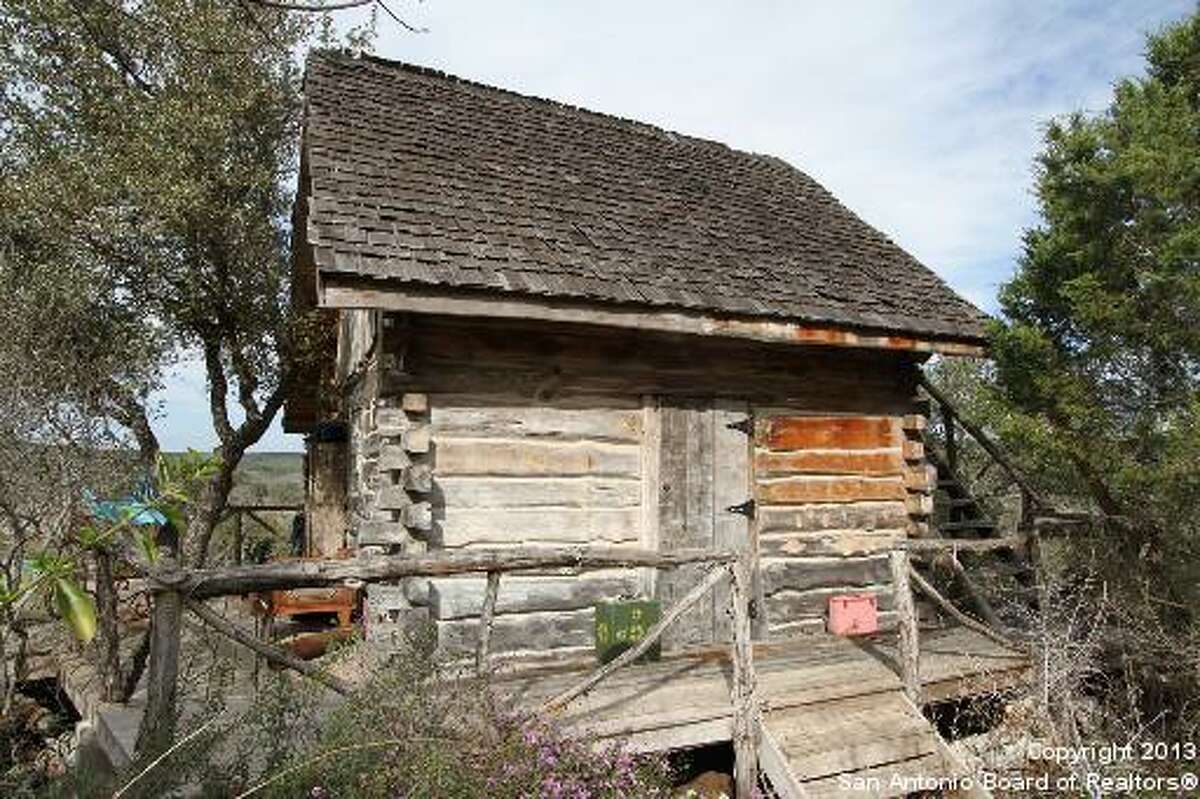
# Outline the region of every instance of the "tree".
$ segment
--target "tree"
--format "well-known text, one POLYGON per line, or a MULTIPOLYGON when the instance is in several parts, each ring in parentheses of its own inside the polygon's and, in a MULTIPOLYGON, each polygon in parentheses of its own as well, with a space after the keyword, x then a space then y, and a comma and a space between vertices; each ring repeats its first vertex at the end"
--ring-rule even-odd
MULTIPOLYGON (((1148 37, 1146 75, 1119 81, 1110 107, 1100 114, 1076 113, 1049 124, 1038 166, 1036 189, 1042 222, 1026 233, 1017 273, 1001 290, 1000 301, 1006 319, 992 330, 998 385, 1007 400, 1047 433, 1039 443, 1070 466, 1074 482, 1059 488, 1080 488, 1110 521, 1107 532, 1118 556, 1145 560, 1139 577, 1170 577, 1194 550, 1200 506, 1200 475, 1195 468, 1200 450, 1200 180, 1200 16, 1199 12, 1148 37)), ((1145 587, 1174 595, 1163 598, 1178 604, 1183 580, 1145 587)))
POLYGON ((222 466, 212 479, 186 533, 188 559, 202 563, 243 453, 266 432, 282 403, 303 340, 304 322, 288 314, 288 215, 297 156, 301 86, 299 55, 320 30, 320 17, 247 3, 212 0, 155 0, 134 4, 78 0, 5 0, 0 5, 0 165, 6 185, 3 211, 16 213, 20 224, 6 225, 1 279, 8 285, 48 285, 79 302, 39 304, 36 325, 49 335, 28 368, 61 360, 59 353, 91 348, 99 353, 87 375, 88 409, 120 425, 137 444, 148 468, 157 453, 147 398, 171 364, 191 352, 200 355, 207 371, 210 410, 222 466))
MULTIPOLYGON (((119 663, 115 580, 128 545, 117 537, 80 542, 82 489, 128 491, 137 475, 157 475, 160 455, 150 399, 167 369, 182 358, 197 355, 204 361, 218 458, 189 514, 185 542, 187 559, 203 564, 241 457, 265 433, 281 406, 291 376, 304 355, 312 322, 289 314, 288 216, 297 157, 303 52, 314 39, 334 43, 328 17, 273 7, 259 0, 149 0, 135 4, 102 0, 0 0, 0 281, 0 310, 7 326, 0 347, 6 378, 0 424, 0 508, 6 591, 16 590, 28 554, 68 550, 91 559, 100 614, 99 662, 109 700, 129 693, 146 646, 127 670, 119 663), (140 469, 119 451, 130 446, 137 452, 140 469)), ((348 44, 361 47, 369 41, 370 26, 349 36, 348 44)))

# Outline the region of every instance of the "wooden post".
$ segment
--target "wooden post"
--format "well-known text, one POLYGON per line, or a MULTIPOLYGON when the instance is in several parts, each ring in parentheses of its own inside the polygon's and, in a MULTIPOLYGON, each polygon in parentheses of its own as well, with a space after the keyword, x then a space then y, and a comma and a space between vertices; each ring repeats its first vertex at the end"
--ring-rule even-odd
MULTIPOLYGON (((176 717, 176 701, 183 608, 182 596, 175 590, 165 588, 154 591, 151 624, 151 637, 147 684, 147 700, 135 747, 138 757, 152 756, 169 748, 173 740, 176 717)), ((170 568, 174 562, 174 557, 163 557, 163 568, 170 568)))
POLYGON ((947 462, 953 475, 957 475, 958 451, 957 437, 954 412, 950 406, 945 404, 940 405, 942 414, 946 440, 946 450, 947 462))
POLYGON ((500 571, 488 571, 487 576, 487 582, 480 620, 480 627, 476 657, 476 674, 481 675, 486 674, 490 642, 501 575, 500 571))
POLYGON ((242 510, 237 510, 234 515, 234 561, 236 565, 241 565, 243 561, 244 537, 242 510))
POLYGON ((917 617, 913 595, 910 583, 910 558, 905 550, 894 550, 890 552, 889 559, 893 582, 894 602, 899 619, 899 643, 898 650, 899 664, 905 693, 918 707, 921 703, 921 683, 919 669, 919 646, 917 617))
POLYGON ((758 749, 759 723, 752 649, 749 604, 751 597, 750 565, 745 557, 729 566, 732 578, 730 596, 733 614, 732 675, 731 697, 733 708, 732 742, 734 754, 735 799, 749 799, 756 794, 758 774, 758 749))
POLYGON ((918 589, 948 614, 965 627, 973 630, 1003 646, 1017 652, 1026 651, 1019 643, 1013 641, 958 609, 926 580, 910 566, 909 571, 909 578, 918 589))

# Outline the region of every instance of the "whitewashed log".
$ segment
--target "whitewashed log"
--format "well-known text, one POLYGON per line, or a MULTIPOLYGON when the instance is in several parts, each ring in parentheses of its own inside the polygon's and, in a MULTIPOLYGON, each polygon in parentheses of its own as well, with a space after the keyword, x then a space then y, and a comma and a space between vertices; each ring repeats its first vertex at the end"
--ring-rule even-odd
POLYGON ((488 478, 446 477, 437 481, 447 507, 471 508, 558 507, 599 508, 640 507, 641 497, 640 481, 620 478, 488 478))
POLYGON ((422 393, 404 393, 401 398, 401 407, 404 412, 411 414, 422 414, 427 412, 429 408, 429 400, 427 395, 422 393))
POLYGON ((856 558, 763 558, 760 563, 767 595, 783 589, 802 590, 837 587, 862 587, 886 583, 889 578, 887 556, 856 558))
POLYGON ((844 557, 877 554, 892 549, 905 540, 907 534, 904 528, 865 531, 859 530, 830 530, 811 532, 764 533, 759 536, 758 549, 761 556, 766 557, 836 556, 844 557))
POLYGON ((400 437, 403 449, 410 453, 425 453, 430 450, 431 438, 431 429, 429 425, 421 424, 409 428, 403 431, 400 437))
POLYGON ((405 430, 412 426, 414 422, 402 408, 383 405, 375 409, 374 417, 376 429, 390 436, 399 436, 405 430))
POLYGON ((433 525, 433 511, 432 504, 428 502, 417 502, 404 507, 401 513, 404 524, 409 530, 422 531, 429 531, 433 525))
POLYGON ((890 586, 872 586, 864 588, 841 587, 814 589, 803 591, 784 589, 768 595, 765 599, 767 614, 772 623, 782 624, 807 618, 825 618, 830 598, 849 593, 875 595, 879 611, 888 611, 893 609, 893 593, 890 586))
MULTIPOLYGON (((503 582, 496 605, 496 612, 502 614, 555 610, 574 610, 593 607, 599 601, 636 596, 639 588, 638 575, 631 570, 614 572, 589 572, 577 576, 547 577, 510 576, 503 582)), ((430 580, 430 606, 434 618, 444 620, 477 616, 486 593, 486 580, 474 577, 436 578, 430 580)))
POLYGON ((796 477, 761 479, 757 480, 757 489, 760 502, 766 505, 806 505, 816 503, 855 503, 897 500, 902 503, 906 495, 904 481, 899 477, 863 477, 855 475, 807 475, 796 477))
POLYGON ((436 470, 439 477, 461 475, 484 476, 560 476, 600 475, 638 478, 641 473, 641 451, 634 445, 575 441, 566 441, 448 438, 437 440, 436 470))
POLYGON ((380 453, 375 467, 381 471, 399 470, 407 467, 413 460, 400 444, 383 444, 380 449, 380 453))
POLYGON ((404 544, 409 540, 409 533, 402 523, 398 521, 389 521, 370 520, 359 522, 355 526, 355 538, 358 546, 379 545, 392 546, 404 544))
POLYGON ((380 487, 375 497, 374 506, 382 510, 403 510, 414 502, 403 485, 395 484, 388 484, 380 487))
POLYGON ((429 463, 414 463, 401 470, 401 483, 406 491, 417 493, 429 493, 433 487, 433 469, 429 463))
POLYGON ((543 712, 549 712, 565 706, 574 699, 588 692, 610 674, 635 660, 647 651, 678 618, 699 601, 717 584, 729 576, 731 566, 727 565, 711 566, 704 578, 676 603, 666 610, 659 621, 648 629, 643 638, 609 662, 593 672, 586 679, 546 701, 539 709, 543 712))
POLYGON ((443 548, 457 548, 475 544, 538 543, 542 545, 592 543, 639 543, 641 516, 638 508, 507 508, 493 509, 451 507, 445 508, 445 515, 437 525, 430 543, 443 548))
POLYGON ((936 488, 937 482, 937 471, 934 465, 922 462, 923 463, 912 464, 905 470, 905 485, 909 490, 933 492, 936 488))
POLYGON ((923 517, 931 516, 934 511, 934 498, 932 492, 928 493, 923 492, 919 493, 909 493, 909 495, 906 500, 906 506, 910 515, 914 516, 923 517))
POLYGON ((904 502, 899 501, 825 504, 814 504, 792 507, 764 506, 759 509, 757 516, 760 531, 764 533, 798 531, 895 529, 904 527, 907 521, 907 511, 904 502))
POLYGON ((482 407, 456 407, 451 403, 463 401, 459 398, 434 396, 431 400, 431 424, 439 442, 454 436, 485 437, 522 437, 639 443, 642 433, 642 420, 640 410, 613 410, 602 407, 562 408, 525 405, 482 407))
MULTIPOLYGON (((592 645, 594 636, 594 610, 589 608, 572 611, 554 611, 495 615, 488 651, 496 653, 519 651, 542 651, 566 647, 584 647, 592 645)), ((480 626, 478 618, 436 621, 439 652, 447 657, 473 655, 478 651, 480 626)))

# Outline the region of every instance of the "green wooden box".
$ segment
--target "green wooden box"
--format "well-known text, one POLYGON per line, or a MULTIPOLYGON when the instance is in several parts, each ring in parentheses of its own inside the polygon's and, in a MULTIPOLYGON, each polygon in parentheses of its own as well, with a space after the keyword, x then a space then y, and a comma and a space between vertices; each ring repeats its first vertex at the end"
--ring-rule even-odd
MULTIPOLYGON (((601 602, 595 606, 595 645, 597 657, 600 663, 607 663, 644 638, 649 629, 662 618, 661 602, 654 600, 618 600, 601 602)), ((638 662, 658 661, 661 656, 661 638, 638 658, 638 662)))

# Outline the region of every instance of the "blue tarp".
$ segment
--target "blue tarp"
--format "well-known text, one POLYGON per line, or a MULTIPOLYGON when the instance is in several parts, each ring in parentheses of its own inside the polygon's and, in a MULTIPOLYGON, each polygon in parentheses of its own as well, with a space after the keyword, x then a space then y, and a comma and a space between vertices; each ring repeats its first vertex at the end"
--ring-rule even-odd
POLYGON ((102 500, 96 497, 94 493, 87 489, 84 490, 84 500, 92 516, 99 520, 114 523, 118 523, 128 518, 131 524, 139 526, 161 526, 167 523, 166 517, 150 504, 153 494, 153 490, 148 483, 144 484, 130 496, 114 499, 102 500))

